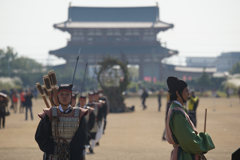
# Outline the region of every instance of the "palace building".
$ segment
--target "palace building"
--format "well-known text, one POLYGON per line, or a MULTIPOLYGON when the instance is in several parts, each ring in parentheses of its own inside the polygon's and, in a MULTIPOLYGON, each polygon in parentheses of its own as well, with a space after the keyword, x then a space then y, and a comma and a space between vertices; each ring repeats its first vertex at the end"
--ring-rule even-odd
POLYGON ((79 63, 81 68, 84 68, 86 61, 90 65, 96 65, 106 57, 112 57, 127 62, 128 65, 138 65, 139 71, 139 79, 143 81, 146 77, 156 81, 163 80, 163 70, 161 62, 163 58, 169 57, 178 53, 176 50, 172 50, 165 47, 157 39, 157 33, 165 31, 174 27, 174 25, 161 21, 159 17, 159 7, 157 6, 135 7, 91 7, 69 6, 68 11, 68 19, 61 23, 54 24, 54 28, 58 29, 64 32, 68 32, 71 36, 71 37, 66 46, 62 48, 50 51, 49 53, 58 57, 64 58, 66 61, 66 65, 75 63, 75 60, 78 55, 80 56, 79 63))

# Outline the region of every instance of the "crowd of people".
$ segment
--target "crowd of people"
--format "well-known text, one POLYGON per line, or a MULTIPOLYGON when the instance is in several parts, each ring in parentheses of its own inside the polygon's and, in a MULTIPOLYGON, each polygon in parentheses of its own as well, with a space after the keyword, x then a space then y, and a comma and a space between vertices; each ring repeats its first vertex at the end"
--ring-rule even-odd
MULTIPOLYGON (((35 139, 38 144, 40 149, 44 152, 43 157, 44 160, 85 160, 86 153, 93 154, 95 146, 99 146, 101 137, 104 134, 107 122, 107 116, 109 108, 107 98, 103 95, 103 91, 90 92, 85 95, 72 91, 72 84, 62 84, 57 87, 56 97, 50 94, 49 99, 51 105, 44 109, 42 113, 38 114, 40 121, 36 130, 35 139)), ((171 154, 171 160, 181 160, 204 159, 204 154, 215 147, 210 136, 206 133, 198 133, 196 129, 197 121, 196 113, 199 102, 199 98, 195 95, 194 91, 189 92, 185 82, 174 77, 169 77, 167 81, 168 86, 167 103, 165 122, 166 126, 161 140, 167 140, 174 148, 171 154)), ((25 120, 28 120, 28 111, 30 111, 30 116, 33 121, 32 104, 32 99, 34 95, 31 90, 21 90, 20 92, 12 91, 9 100, 7 94, 0 93, 0 128, 5 126, 5 119, 6 111, 9 101, 14 114, 19 110, 19 113, 24 113, 24 107, 25 109, 25 120)), ((147 109, 146 100, 148 96, 148 92, 144 88, 142 95, 141 95, 143 110, 147 109)), ((158 106, 158 110, 160 113, 162 104, 161 100, 164 92, 160 90, 157 95, 158 106)))
MULTIPOLYGON (((22 89, 16 90, 18 89, 12 89, 8 92, 5 90, 0 91, 0 120, 2 123, 2 128, 6 128, 5 127, 6 116, 9 116, 11 112, 10 111, 11 109, 14 114, 20 113, 21 114, 25 113, 25 120, 28 120, 28 110, 30 113, 31 120, 33 120, 32 102, 32 98, 34 97, 37 98, 37 93, 35 89, 30 89, 30 88, 28 89, 22 89)), ((0 127, 1 129, 1 125, 0 127)))

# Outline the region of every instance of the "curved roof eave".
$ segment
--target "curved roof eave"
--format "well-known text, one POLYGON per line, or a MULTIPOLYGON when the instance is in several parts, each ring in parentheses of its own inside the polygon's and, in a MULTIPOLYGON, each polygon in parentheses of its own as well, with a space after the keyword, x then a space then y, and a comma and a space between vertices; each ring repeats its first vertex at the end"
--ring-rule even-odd
POLYGON ((173 26, 175 25, 160 21, 158 22, 75 22, 65 21, 65 22, 54 24, 53 27, 60 30, 65 31, 67 31, 73 29, 97 29, 95 28, 100 29, 130 29, 128 28, 137 29, 148 29, 153 28, 162 30, 166 31, 165 30, 175 27, 173 26))
POLYGON ((152 51, 153 47, 155 47, 154 53, 155 52, 160 54, 164 54, 167 58, 168 57, 178 54, 178 52, 177 50, 173 50, 159 46, 149 46, 129 47, 124 48, 120 47, 107 47, 107 48, 103 46, 94 46, 96 47, 90 46, 83 47, 79 46, 68 46, 58 49, 49 51, 49 55, 50 54, 60 57, 66 57, 66 55, 70 54, 74 54, 78 53, 80 47, 82 50, 81 54, 104 54, 108 53, 117 54, 122 54, 123 52, 127 54, 139 54, 148 53, 152 54, 152 51))

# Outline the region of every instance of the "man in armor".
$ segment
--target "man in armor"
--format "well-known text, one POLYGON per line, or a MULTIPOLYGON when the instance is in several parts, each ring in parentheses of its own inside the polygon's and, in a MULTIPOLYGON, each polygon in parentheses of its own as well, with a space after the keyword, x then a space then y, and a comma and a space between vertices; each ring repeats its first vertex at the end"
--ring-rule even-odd
POLYGON ((87 97, 83 95, 80 95, 78 105, 77 106, 82 108, 86 108, 86 104, 87 100, 86 102, 87 98, 87 97))
POLYGON ((97 116, 98 118, 99 107, 102 105, 94 100, 96 100, 96 97, 95 93, 91 92, 88 95, 88 102, 87 106, 89 106, 90 107, 92 111, 89 114, 88 126, 89 134, 90 135, 88 144, 90 145, 89 150, 89 151, 91 154, 94 153, 94 148, 96 144, 96 136, 99 129, 98 120, 97 116))
POLYGON ((87 127, 86 122, 84 117, 87 113, 87 110, 77 107, 71 107, 72 91, 72 85, 67 84, 65 85, 60 85, 58 89, 57 95, 59 106, 53 106, 42 111, 44 112, 38 115, 41 119, 38 126, 36 131, 35 138, 40 148, 44 153, 44 160, 84 160, 84 152, 85 146, 87 139, 87 127))

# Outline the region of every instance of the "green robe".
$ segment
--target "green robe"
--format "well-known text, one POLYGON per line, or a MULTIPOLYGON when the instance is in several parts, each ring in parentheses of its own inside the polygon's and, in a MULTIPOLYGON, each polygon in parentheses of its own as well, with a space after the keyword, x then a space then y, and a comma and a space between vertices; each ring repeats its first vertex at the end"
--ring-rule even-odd
MULTIPOLYGON (((210 150, 215 148, 215 147, 211 138, 207 133, 201 133, 203 132, 196 134, 195 132, 189 123, 187 119, 184 114, 180 111, 174 111, 173 109, 170 119, 169 125, 172 132, 175 143, 180 145, 178 153, 178 160, 194 160, 194 154, 200 154, 208 152, 210 150)), ((183 107, 175 102, 174 101, 170 107, 170 108, 179 107, 183 107)))

